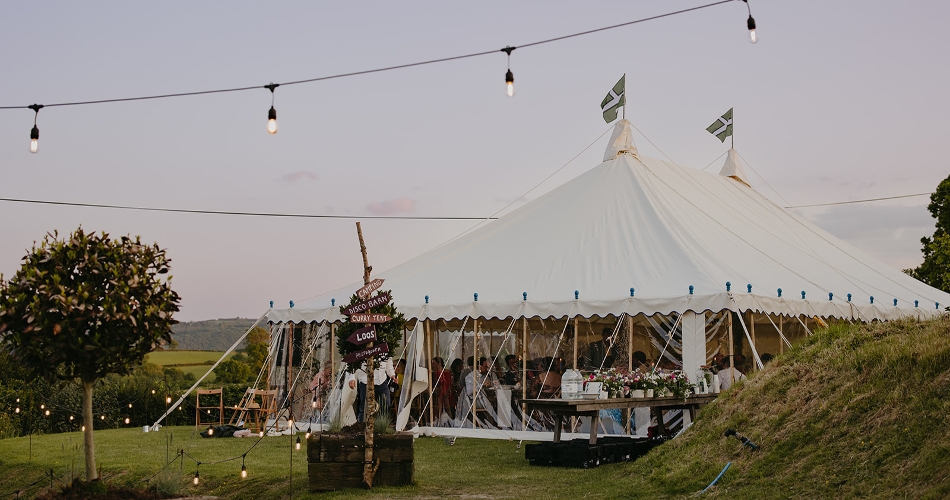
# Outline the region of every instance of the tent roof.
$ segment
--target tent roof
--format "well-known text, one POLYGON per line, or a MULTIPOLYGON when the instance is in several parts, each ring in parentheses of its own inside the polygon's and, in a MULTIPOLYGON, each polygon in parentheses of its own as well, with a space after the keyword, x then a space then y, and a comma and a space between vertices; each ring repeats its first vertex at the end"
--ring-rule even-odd
MULTIPOLYGON (((928 286, 880 262, 798 216, 779 207, 751 188, 732 149, 719 176, 659 160, 640 157, 632 143, 629 121, 623 120, 617 124, 603 163, 507 215, 374 277, 386 278, 384 289, 393 289, 394 303, 410 318, 598 316, 730 309, 767 311, 776 314, 844 317, 865 320, 938 313, 935 303, 950 305, 950 295, 928 286)), ((273 321, 312 321, 340 319, 338 307, 331 307, 331 298, 344 303, 360 284, 301 303, 295 309, 272 309, 267 316, 273 321)))

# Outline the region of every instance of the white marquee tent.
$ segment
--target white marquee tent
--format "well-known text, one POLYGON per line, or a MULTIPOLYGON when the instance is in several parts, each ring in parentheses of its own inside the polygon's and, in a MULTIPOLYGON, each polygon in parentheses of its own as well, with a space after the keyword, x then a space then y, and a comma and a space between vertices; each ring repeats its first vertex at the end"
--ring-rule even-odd
MULTIPOLYGON (((735 151, 731 149, 719 176, 638 155, 632 139, 631 125, 623 119, 615 128, 601 164, 517 210, 396 267, 372 277, 386 279, 384 289, 392 289, 395 304, 415 325, 414 336, 422 323, 442 322, 421 337, 439 339, 442 333, 456 332, 449 350, 428 344, 428 356, 421 353, 421 340, 409 351, 421 368, 434 355, 465 357, 466 325, 474 324, 472 353, 479 351, 479 322, 495 324, 494 331, 508 329, 496 345, 490 340, 481 350, 497 360, 505 344, 508 353, 529 351, 508 340, 519 317, 524 329, 522 344, 528 344, 529 321, 547 322, 564 320, 554 352, 574 319, 573 364, 578 367, 577 337, 581 318, 588 322, 613 318, 618 332, 623 317, 631 339, 634 335, 633 317, 660 332, 660 345, 653 339, 654 353, 662 357, 659 347, 677 337, 678 364, 691 376, 719 350, 710 348, 717 313, 736 312, 756 363, 761 367, 754 334, 755 322, 771 323, 786 346, 781 320, 799 324, 805 332, 819 318, 869 322, 910 316, 924 318, 938 315, 950 302, 950 296, 895 270, 774 203, 751 187, 735 151)), ((265 319, 276 325, 328 325, 344 319, 338 309, 362 283, 283 309, 269 309, 265 319)))

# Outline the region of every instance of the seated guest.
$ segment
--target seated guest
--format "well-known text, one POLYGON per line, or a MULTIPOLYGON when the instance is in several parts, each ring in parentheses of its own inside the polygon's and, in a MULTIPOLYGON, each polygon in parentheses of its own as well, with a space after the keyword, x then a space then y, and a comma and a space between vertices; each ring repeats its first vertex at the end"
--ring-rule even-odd
POLYGON ((502 376, 501 379, 502 384, 520 388, 521 377, 521 373, 518 366, 518 356, 512 354, 505 357, 505 362, 507 369, 502 376))
POLYGON ((495 388, 498 384, 498 381, 494 374, 490 372, 490 366, 487 358, 481 357, 479 361, 478 373, 472 372, 467 374, 464 383, 464 391, 458 405, 456 412, 457 419, 462 420, 467 420, 471 417, 470 412, 473 410, 471 402, 475 402, 474 409, 482 409, 487 410, 492 422, 496 421, 495 416, 495 412, 486 394, 485 389, 495 388))
POLYGON ((722 391, 728 390, 734 382, 746 379, 745 375, 737 369, 730 369, 729 357, 724 357, 718 375, 720 382, 720 387, 722 391), (733 377, 733 371, 734 373, 734 380, 733 377))

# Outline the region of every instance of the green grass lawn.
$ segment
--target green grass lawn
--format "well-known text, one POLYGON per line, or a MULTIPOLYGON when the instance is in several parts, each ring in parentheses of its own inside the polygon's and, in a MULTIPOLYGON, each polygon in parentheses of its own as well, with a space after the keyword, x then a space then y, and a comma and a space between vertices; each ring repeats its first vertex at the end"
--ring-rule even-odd
MULTIPOLYGON (((459 439, 454 446, 447 446, 441 437, 416 439, 415 486, 376 488, 372 491, 352 490, 319 494, 307 492, 305 447, 292 453, 293 439, 286 436, 264 438, 246 457, 249 478, 240 480, 241 459, 220 463, 212 462, 242 455, 256 442, 257 438, 201 439, 191 427, 167 428, 149 434, 131 429, 96 431, 97 460, 104 479, 117 484, 140 483, 166 465, 166 443, 170 459, 174 459, 179 448, 201 462, 199 487, 190 485, 196 469, 195 463, 187 458, 174 462, 168 469, 181 472, 183 482, 182 494, 197 493, 240 499, 286 498, 289 492, 291 454, 293 458, 293 485, 295 498, 394 498, 475 496, 482 498, 630 498, 632 491, 639 491, 651 499, 665 495, 644 484, 635 464, 616 464, 588 470, 530 467, 518 442, 459 439)), ((0 440, 0 477, 4 478, 0 495, 21 488, 41 478, 51 467, 58 479, 82 474, 84 470, 80 432, 32 437, 32 461, 29 438, 0 440)), ((38 485, 27 492, 32 495, 38 491, 38 485)))

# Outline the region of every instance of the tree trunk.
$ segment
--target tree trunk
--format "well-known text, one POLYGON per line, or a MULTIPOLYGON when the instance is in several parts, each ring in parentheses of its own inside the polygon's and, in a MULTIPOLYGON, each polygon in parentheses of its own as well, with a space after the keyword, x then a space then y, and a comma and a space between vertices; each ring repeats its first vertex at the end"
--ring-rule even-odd
POLYGON ((82 383, 83 387, 83 420, 85 428, 83 435, 84 450, 87 481, 97 480, 98 478, 95 460, 95 454, 93 434, 93 427, 94 421, 92 409, 93 386, 93 382, 84 380, 82 383))

